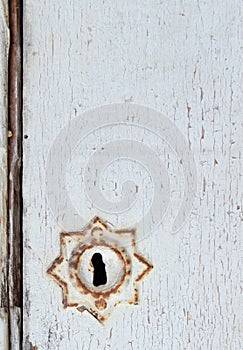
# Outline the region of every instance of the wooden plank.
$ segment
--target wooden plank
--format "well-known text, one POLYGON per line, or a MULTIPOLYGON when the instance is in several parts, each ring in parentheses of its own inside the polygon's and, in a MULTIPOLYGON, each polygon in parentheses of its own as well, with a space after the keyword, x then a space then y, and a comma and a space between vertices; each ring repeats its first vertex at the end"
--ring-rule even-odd
POLYGON ((21 349, 21 336, 22 322, 21 318, 22 296, 21 258, 22 254, 22 229, 21 225, 22 219, 22 210, 21 208, 22 196, 21 192, 22 182, 21 170, 22 166, 22 47, 22 9, 20 0, 9 0, 9 22, 10 36, 9 59, 9 75, 8 80, 9 94, 8 125, 10 134, 8 145, 8 288, 9 310, 9 343, 10 349, 21 349))
MULTIPOLYGON (((65 0, 58 2, 28 0, 24 4, 24 173, 23 181, 24 231, 24 348, 57 349, 240 349, 239 290, 240 246, 239 239, 241 204, 239 177, 240 171, 240 95, 241 77, 240 54, 242 31, 240 22, 241 2, 220 0, 208 2, 188 1, 108 1, 102 2, 65 0), (80 216, 80 228, 95 215, 100 215, 116 227, 134 224, 150 211, 154 193, 161 189, 153 187, 153 168, 142 167, 131 146, 125 159, 119 159, 119 145, 124 139, 140 142, 142 154, 146 145, 160 160, 170 181, 169 207, 163 223, 154 228, 152 234, 137 241, 138 250, 155 266, 140 287, 140 301, 138 306, 122 306, 116 309, 104 326, 86 313, 79 313, 75 308, 63 309, 61 288, 45 272, 60 251, 60 231, 71 229, 72 221, 64 209, 67 202, 63 198, 65 190, 69 193, 73 207, 80 216), (96 203, 85 196, 84 187, 89 179, 84 170, 96 151, 106 150, 107 143, 117 142, 108 155, 118 160, 105 171, 102 179, 94 178, 103 185, 102 191, 107 200, 115 202, 120 197, 123 183, 129 179, 135 182, 138 189, 136 206, 120 214, 95 208, 96 203), (162 114, 161 123, 167 120, 177 128, 166 128, 163 137, 150 129, 156 126, 152 117, 144 126, 139 119, 136 125, 109 123, 111 117, 96 110, 98 130, 83 113, 96 107, 115 103, 146 105, 162 114), (197 171, 197 191, 190 217, 175 235, 171 234, 171 223, 178 212, 188 177, 184 178, 178 140, 185 140, 193 153, 197 171), (55 159, 63 160, 71 151, 72 141, 77 143, 66 164, 58 163, 66 182, 57 177, 51 191, 47 169, 50 165, 55 171, 55 159), (70 136, 63 127, 71 124, 70 136), (80 140, 74 139, 80 129, 80 140), (174 152, 172 147, 174 143, 178 146, 174 152)), ((93 177, 101 159, 97 158, 88 174, 93 177)))
POLYGON ((8 55, 9 41, 8 18, 8 2, 2 0, 0 3, 0 34, 1 32, 0 40, 0 179, 1 177, 0 184, 0 263, 1 267, 0 272, 0 348, 4 350, 8 348, 8 304, 7 281, 7 138, 8 134, 7 111, 8 106, 7 102, 8 98, 8 80, 7 76, 8 72, 8 55))

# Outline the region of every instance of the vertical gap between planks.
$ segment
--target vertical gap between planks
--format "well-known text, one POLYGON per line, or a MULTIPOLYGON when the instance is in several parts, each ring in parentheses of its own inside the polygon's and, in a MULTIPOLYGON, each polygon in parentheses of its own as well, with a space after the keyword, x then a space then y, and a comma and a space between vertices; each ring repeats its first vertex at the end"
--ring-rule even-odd
POLYGON ((9 349, 21 349, 22 347, 22 299, 22 7, 22 0, 9 0, 9 16, 10 38, 9 60, 8 101, 8 126, 10 133, 8 144, 8 278, 9 320, 9 349))

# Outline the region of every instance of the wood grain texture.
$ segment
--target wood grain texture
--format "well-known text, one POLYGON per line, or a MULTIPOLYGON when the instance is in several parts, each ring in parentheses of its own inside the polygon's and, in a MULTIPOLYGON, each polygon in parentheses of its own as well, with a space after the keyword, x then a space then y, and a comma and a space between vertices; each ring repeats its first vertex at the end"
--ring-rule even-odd
POLYGON ((9 310, 9 332, 10 336, 9 347, 17 350, 21 348, 21 327, 22 285, 21 267, 22 251, 22 229, 21 225, 22 219, 22 211, 21 209, 22 195, 21 189, 22 181, 21 171, 22 167, 22 56, 21 52, 22 40, 22 9, 20 0, 9 0, 9 25, 10 33, 9 64, 8 87, 9 94, 8 99, 9 105, 8 112, 8 126, 11 134, 9 138, 8 147, 8 288, 9 310))
MULTIPOLYGON (((240 181, 240 124, 242 115, 241 94, 241 65, 240 56, 242 39, 241 4, 240 0, 188 1, 85 1, 65 0, 61 2, 27 0, 24 4, 24 135, 24 167, 23 190, 24 212, 24 348, 53 349, 198 349, 240 349, 239 295, 240 291, 240 227, 242 212, 240 181), (179 128, 193 151, 197 169, 197 192, 192 214, 178 234, 173 236, 160 226, 148 237, 138 243, 139 251, 153 263, 154 269, 141 285, 139 306, 120 307, 103 327, 86 314, 80 314, 74 309, 63 310, 61 290, 45 272, 60 250, 59 228, 46 200, 45 178, 48 153, 57 135, 68 122, 86 110, 101 105, 121 102, 147 105, 163 113, 179 128)), ((183 178, 177 158, 171 149, 154 135, 147 135, 146 131, 136 129, 137 136, 158 152, 168 171, 173 189, 171 211, 178 209, 183 178)), ((89 157, 90 145, 96 140, 101 144, 115 138, 125 138, 126 132, 121 127, 93 132, 81 145, 82 159, 89 157)), ((140 215, 144 205, 152 199, 145 187, 141 192, 141 206, 134 215, 140 215)), ((143 168, 136 171, 140 189, 146 175, 143 168)), ((107 173, 103 184, 114 183, 114 176, 107 173)), ((88 221, 93 213, 87 209, 86 216, 88 221)), ((124 173, 119 164, 115 174, 124 173)), ((112 189, 104 189, 112 197, 112 189)))
POLYGON ((7 283, 7 141, 8 133, 7 114, 8 82, 7 73, 8 75, 8 55, 9 41, 8 18, 8 2, 2 0, 0 3, 0 78, 0 348, 4 350, 8 348, 8 319, 7 310, 8 306, 7 283))
POLYGON ((21 5, 19 0, 11 0, 9 3, 9 25, 10 31, 9 66, 9 75, 8 80, 9 84, 9 109, 8 124, 11 137, 9 137, 8 150, 8 200, 9 218, 8 227, 9 257, 9 293, 10 307, 20 307, 21 303, 21 261, 21 186, 21 175, 22 131, 21 88, 22 90, 21 81, 22 80, 21 73, 21 18, 22 14, 21 9, 21 5))

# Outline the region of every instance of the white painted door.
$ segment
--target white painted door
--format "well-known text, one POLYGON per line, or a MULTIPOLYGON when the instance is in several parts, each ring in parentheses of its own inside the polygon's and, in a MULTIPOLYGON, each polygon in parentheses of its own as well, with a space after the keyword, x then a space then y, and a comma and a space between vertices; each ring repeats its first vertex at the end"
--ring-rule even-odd
POLYGON ((40 1, 28 0, 24 2, 23 121, 23 239, 24 275, 23 296, 23 348, 43 350, 108 349, 174 349, 240 349, 239 293, 241 198, 240 173, 240 126, 242 111, 240 50, 242 45, 241 2, 221 0, 209 1, 70 1, 40 1))

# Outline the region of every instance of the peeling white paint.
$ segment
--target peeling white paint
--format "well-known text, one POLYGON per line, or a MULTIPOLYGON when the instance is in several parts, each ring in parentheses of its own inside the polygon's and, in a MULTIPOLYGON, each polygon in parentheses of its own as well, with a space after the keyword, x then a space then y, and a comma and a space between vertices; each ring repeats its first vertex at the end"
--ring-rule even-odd
MULTIPOLYGON (((186 1, 129 0, 100 2, 65 0, 61 2, 28 0, 24 5, 24 133, 29 136, 24 141, 24 182, 23 187, 24 209, 24 338, 40 349, 83 349, 215 349, 240 350, 240 322, 237 308, 240 290, 240 249, 239 238, 242 209, 239 175, 240 171, 241 76, 240 55, 242 39, 242 27, 240 23, 241 5, 240 0, 186 1), (49 151, 58 134, 68 122, 88 109, 112 103, 132 103, 149 106, 164 114, 181 131, 194 154, 197 170, 197 192, 191 215, 177 235, 172 236, 167 227, 158 226, 151 235, 139 242, 139 249, 153 264, 154 270, 141 285, 141 301, 139 305, 127 308, 121 305, 103 326, 87 315, 65 310, 60 304, 61 290, 45 272, 49 264, 56 257, 60 244, 60 229, 46 199, 46 169, 49 151)), ((183 194, 183 170, 176 154, 165 141, 141 128, 110 125, 93 131, 81 140, 68 165, 64 164, 62 168, 73 205, 87 222, 94 216, 94 206, 90 205, 82 190, 84 181, 82 174, 91 154, 109 142, 130 138, 143 142, 157 154, 167 171, 171 186, 170 207, 166 213, 168 221, 177 213, 183 194)), ((128 180, 135 181, 138 187, 138 200, 135 207, 125 213, 119 222, 125 226, 128 221, 136 223, 150 207, 154 189, 149 170, 128 159, 120 160, 104 170, 103 177, 95 179, 109 201, 120 199, 123 183, 128 180)), ((56 197, 57 204, 62 202, 62 191, 56 197)), ((64 150, 61 146, 56 155, 60 156, 64 150)), ((69 141, 70 135, 63 139, 63 145, 69 141)), ((96 214, 103 218, 102 208, 96 214)), ((116 226, 120 218, 112 222, 116 226)))
POLYGON ((10 314, 9 316, 10 320, 11 338, 11 350, 20 350, 20 348, 19 344, 21 344, 21 335, 19 329, 20 331, 21 313, 21 309, 18 307, 12 307, 14 308, 10 308, 10 314))
POLYGON ((8 315, 6 311, 2 309, 0 309, 0 349, 7 350, 8 348, 8 315))

